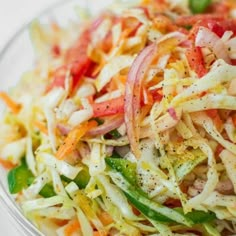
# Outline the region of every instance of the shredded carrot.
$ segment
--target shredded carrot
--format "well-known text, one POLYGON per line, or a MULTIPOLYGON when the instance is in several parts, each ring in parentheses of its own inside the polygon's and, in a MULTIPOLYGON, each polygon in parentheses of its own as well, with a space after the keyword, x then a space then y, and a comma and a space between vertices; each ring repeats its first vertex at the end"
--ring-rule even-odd
POLYGON ((80 229, 80 224, 78 220, 74 220, 72 221, 65 227, 64 232, 65 236, 70 236, 74 233, 80 229))
POLYGON ((153 98, 153 97, 150 91, 143 87, 142 89, 143 91, 142 90, 143 94, 143 101, 145 104, 152 105, 154 103, 153 98))
POLYGON ((172 28, 173 26, 174 28, 174 25, 169 18, 163 15, 158 15, 154 20, 154 24, 155 28, 163 33, 166 33, 167 30, 172 28))
POLYGON ((94 121, 86 122, 85 122, 81 124, 76 127, 69 133, 64 142, 59 148, 56 154, 57 159, 61 160, 65 158, 67 154, 71 153, 75 148, 80 139, 91 129, 97 126, 97 122, 93 120, 94 121))
POLYGON ((93 234, 93 236, 106 236, 107 234, 103 232, 99 231, 101 232, 97 231, 94 231, 93 234))
POLYGON ((107 86, 107 91, 110 92, 114 91, 118 89, 117 83, 114 77, 107 86))
POLYGON ((123 83, 121 84, 125 85, 127 80, 127 76, 125 75, 121 75, 118 77, 116 78, 119 79, 119 83, 123 83))
POLYGON ((150 111, 152 107, 151 105, 144 105, 141 109, 140 116, 140 120, 142 120, 147 116, 150 111))
POLYGON ((94 100, 92 95, 90 96, 87 97, 87 98, 90 104, 94 103, 94 100))
POLYGON ((0 164, 6 169, 11 169, 15 167, 15 166, 11 161, 5 160, 0 158, 0 164))
POLYGON ((103 224, 105 226, 106 226, 112 223, 113 221, 112 217, 106 212, 104 211, 99 214, 99 218, 103 224))
POLYGON ((69 221, 67 220, 63 220, 54 218, 52 219, 53 223, 54 223, 58 226, 61 227, 67 225, 69 221))
POLYGON ((100 236, 100 233, 98 231, 94 231, 96 232, 93 232, 93 236, 100 236))
POLYGON ((141 4, 145 6, 145 5, 150 4, 151 1, 149 0, 142 0, 141 3, 141 4))
POLYGON ((4 102, 14 114, 16 114, 20 111, 21 107, 21 106, 22 105, 18 104, 9 97, 9 95, 8 95, 4 92, 0 92, 0 99, 4 101, 4 102))
POLYGON ((223 122, 218 113, 217 115, 213 120, 214 124, 216 127, 218 131, 221 131, 223 127, 223 122))
POLYGON ((223 126, 223 123, 220 117, 217 109, 209 109, 211 110, 206 110, 206 114, 212 119, 215 126, 216 126, 217 130, 221 130, 223 126))
POLYGON ((232 117, 232 120, 235 127, 236 127, 236 115, 235 113, 232 117))
POLYGON ((118 75, 120 76, 116 76, 113 78, 114 82, 115 83, 117 88, 119 88, 119 87, 121 83, 124 87, 126 85, 127 77, 127 75, 118 75))
POLYGON ((102 69, 105 65, 106 63, 105 59, 104 61, 103 59, 100 63, 100 64, 97 65, 94 70, 92 74, 92 76, 96 76, 102 69))
POLYGON ((43 133, 47 135, 48 133, 48 132, 47 128, 43 122, 38 121, 34 121, 33 123, 36 128, 37 128, 43 133))

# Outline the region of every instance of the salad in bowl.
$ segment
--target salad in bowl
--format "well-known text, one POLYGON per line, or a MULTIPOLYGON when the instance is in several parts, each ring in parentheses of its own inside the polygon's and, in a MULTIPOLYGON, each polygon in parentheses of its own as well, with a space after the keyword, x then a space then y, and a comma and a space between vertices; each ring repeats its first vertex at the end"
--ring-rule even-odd
POLYGON ((30 34, 35 53, 37 58, 32 69, 24 73, 19 82, 7 92, 1 90, 0 99, 6 106, 0 122, 0 163, 7 171, 8 190, 26 218, 45 234, 62 236, 155 235, 169 236, 174 235, 234 235, 236 231, 236 69, 236 2, 228 0, 221 1, 199 0, 144 0, 138 1, 114 2, 100 13, 92 16, 82 8, 77 8, 77 12, 82 20, 78 22, 72 21, 65 27, 52 20, 47 26, 35 20, 30 27, 30 34), (42 229, 47 227, 47 233, 42 229))

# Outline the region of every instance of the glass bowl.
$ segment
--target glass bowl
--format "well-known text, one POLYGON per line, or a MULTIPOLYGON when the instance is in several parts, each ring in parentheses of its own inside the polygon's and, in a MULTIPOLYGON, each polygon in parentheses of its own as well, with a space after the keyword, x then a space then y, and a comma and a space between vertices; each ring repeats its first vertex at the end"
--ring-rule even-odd
MULTIPOLYGON (((31 69, 34 65, 35 57, 29 34, 29 23, 17 32, 11 40, 7 44, 0 54, 0 59, 1 85, 0 89, 5 91, 17 84, 23 73, 31 69)), ((66 0, 60 1, 44 11, 37 18, 41 22, 46 24, 50 22, 52 19, 57 21, 59 25, 66 26, 70 20, 74 20, 79 21, 79 18, 75 10, 75 6, 80 6, 87 9, 92 16, 104 8, 108 4, 112 2, 111 0, 66 0)), ((0 166, 0 196, 1 206, 3 206, 10 216, 11 224, 19 231, 19 235, 33 236, 44 235, 33 224, 24 217, 20 209, 15 202, 13 197, 9 194, 7 183, 7 173, 5 169, 0 166)), ((0 118, 4 110, 4 105, 0 102, 0 118)))

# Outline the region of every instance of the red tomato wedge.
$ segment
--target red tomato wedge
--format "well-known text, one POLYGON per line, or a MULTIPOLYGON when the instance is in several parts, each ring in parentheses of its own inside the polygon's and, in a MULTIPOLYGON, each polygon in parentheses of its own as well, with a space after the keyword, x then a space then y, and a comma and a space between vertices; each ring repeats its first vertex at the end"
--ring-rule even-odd
POLYGON ((220 153, 224 150, 224 147, 222 145, 218 144, 215 151, 215 156, 218 157, 219 157, 220 153))
POLYGON ((181 16, 176 20, 176 24, 180 26, 191 26, 199 22, 199 21, 208 22, 212 20, 217 21, 221 21, 225 19, 226 18, 222 15, 218 14, 195 14, 197 15, 189 16, 181 16))
POLYGON ((124 96, 120 96, 122 97, 115 98, 104 102, 98 103, 93 103, 92 106, 94 114, 93 117, 100 117, 114 115, 119 114, 123 114, 124 112, 124 96))
POLYGON ((230 19, 223 19, 219 20, 215 19, 209 19, 203 20, 203 19, 196 22, 196 23, 190 31, 189 38, 194 42, 199 29, 201 26, 205 27, 209 29, 220 37, 222 37, 226 30, 227 31, 232 31, 235 36, 236 34, 236 20, 230 19))
POLYGON ((214 119, 218 114, 218 110, 216 109, 209 109, 211 110, 206 110, 206 114, 211 118, 214 119))
POLYGON ((90 32, 89 30, 85 30, 81 35, 75 45, 68 50, 65 56, 65 59, 66 65, 63 66, 57 69, 54 73, 54 78, 52 82, 47 89, 47 91, 49 91, 55 87, 64 87, 65 85, 65 81, 67 72, 70 71, 70 73, 72 77, 72 90, 73 90, 77 87, 78 83, 83 76, 89 68, 91 63, 91 61, 88 57, 87 55, 87 51, 88 45, 90 41, 90 32))
POLYGON ((163 96, 163 94, 162 89, 158 88, 158 89, 151 90, 150 92, 152 96, 154 101, 156 101, 160 102, 162 100, 163 96))
POLYGON ((187 49, 186 54, 187 59, 192 70, 194 70, 197 74, 199 78, 203 77, 207 72, 207 70, 204 65, 204 61, 202 53, 200 48, 198 47, 192 47, 187 49))
POLYGON ((236 20, 228 19, 227 20, 219 21, 213 21, 205 22, 205 24, 211 31, 215 33, 220 37, 222 37, 226 30, 227 31, 232 31, 235 36, 236 34, 236 20))
POLYGON ((77 61, 80 59, 82 60, 85 57, 87 57, 87 48, 90 41, 90 30, 88 29, 82 33, 75 44, 70 48, 68 50, 65 56, 65 60, 68 64, 72 62, 77 61))

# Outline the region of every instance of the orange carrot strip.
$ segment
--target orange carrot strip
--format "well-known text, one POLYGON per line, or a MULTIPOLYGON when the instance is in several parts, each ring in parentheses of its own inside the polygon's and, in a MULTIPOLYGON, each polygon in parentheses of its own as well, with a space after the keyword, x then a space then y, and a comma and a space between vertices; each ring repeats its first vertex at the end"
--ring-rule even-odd
POLYGON ((43 133, 47 135, 48 133, 47 126, 46 128, 45 124, 39 121, 34 121, 33 123, 36 128, 37 128, 43 133))
POLYGON ((16 114, 20 111, 21 107, 21 106, 22 105, 18 104, 9 97, 9 95, 8 95, 4 92, 0 92, 0 99, 4 101, 4 102, 10 109, 14 114, 16 114))
POLYGON ((65 236, 70 236, 74 233, 80 229, 80 224, 78 220, 74 220, 72 221, 66 226, 64 230, 65 236))
POLYGON ((222 128, 223 124, 223 123, 220 117, 217 109, 209 109, 211 110, 206 110, 206 114, 213 120, 213 122, 218 130, 220 130, 222 128))
POLYGON ((15 167, 17 165, 14 165, 11 161, 5 160, 0 158, 0 164, 6 169, 11 169, 15 167))
POLYGON ((105 61, 101 61, 100 64, 97 65, 93 71, 92 76, 96 76, 102 69, 106 63, 105 61))
POLYGON ((52 220, 54 224, 55 223, 57 226, 61 227, 67 225, 69 221, 67 220, 57 219, 53 218, 52 220))
POLYGON ((216 127, 219 132, 223 127, 223 122, 220 117, 218 113, 217 115, 213 120, 214 124, 216 127))
POLYGON ((235 113, 232 117, 233 123, 236 128, 236 115, 235 113))
POLYGON ((96 232, 93 232, 93 236, 101 236, 99 232, 98 231, 94 231, 96 232))
POLYGON ((95 231, 93 232, 93 236, 107 236, 107 234, 103 232, 95 231))
POLYGON ((99 218, 103 224, 105 226, 106 226, 112 223, 113 221, 113 220, 109 213, 108 213, 104 211, 99 214, 99 218))
POLYGON ((64 159, 66 156, 67 155, 72 152, 75 148, 80 139, 92 128, 97 126, 97 122, 93 120, 93 121, 88 122, 84 122, 84 123, 76 127, 69 133, 64 142, 59 148, 59 149, 56 154, 56 158, 60 160, 64 159))

